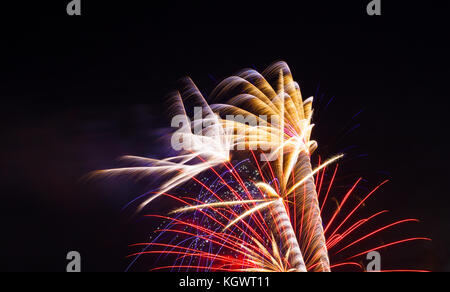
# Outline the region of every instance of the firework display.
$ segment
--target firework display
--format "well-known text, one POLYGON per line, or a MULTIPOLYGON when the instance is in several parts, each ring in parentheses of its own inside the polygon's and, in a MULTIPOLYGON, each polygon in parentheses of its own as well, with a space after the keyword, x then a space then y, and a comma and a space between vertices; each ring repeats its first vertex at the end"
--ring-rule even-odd
MULTIPOLYGON (((235 288, 286 291, 303 288, 302 276, 336 274, 345 281, 346 273, 376 272, 375 278, 387 272, 450 272, 450 198, 448 188, 450 145, 447 141, 448 123, 448 1, 423 1, 419 3, 379 0, 349 1, 152 1, 121 1, 115 3, 81 0, 54 1, 4 1, 0 89, 2 100, 1 229, 0 272, 141 273, 150 289, 210 291, 235 288)), ((371 289, 390 289, 385 281, 377 281, 379 288, 370 283, 371 289)), ((313 282, 323 286, 336 284, 330 281, 313 282)))
MULTIPOLYGON (((327 272, 344 267, 349 267, 362 271, 366 270, 359 260, 369 252, 412 241, 431 239, 419 237, 404 238, 373 247, 366 251, 358 250, 358 244, 394 226, 418 221, 414 219, 399 220, 361 235, 361 228, 388 211, 377 212, 366 218, 357 219, 357 213, 365 203, 386 181, 373 188, 348 213, 340 211, 350 203, 355 189, 361 182, 360 178, 348 189, 335 210, 328 203, 342 154, 330 155, 329 159, 318 163, 313 168, 312 155, 318 144, 311 139, 313 112, 313 98, 303 99, 299 85, 295 82, 286 62, 277 62, 261 73, 248 69, 224 80, 211 92, 209 104, 191 80, 186 78, 184 89, 173 95, 172 112, 174 116, 172 126, 178 127, 172 137, 172 147, 178 152, 176 156, 162 159, 128 156, 124 159, 134 164, 126 168, 101 170, 92 175, 113 176, 156 177, 159 181, 157 189, 142 196, 136 213, 161 223, 151 242, 133 243, 129 269, 136 261, 151 258, 150 270, 195 271, 266 271, 327 272), (145 206, 159 204, 161 200, 169 201, 172 208, 165 213, 147 214, 145 206), (198 110, 192 119, 185 103, 190 103, 198 110), (332 215, 325 221, 322 215, 329 207, 332 215)), ((390 271, 421 271, 417 269, 395 268, 390 271)))

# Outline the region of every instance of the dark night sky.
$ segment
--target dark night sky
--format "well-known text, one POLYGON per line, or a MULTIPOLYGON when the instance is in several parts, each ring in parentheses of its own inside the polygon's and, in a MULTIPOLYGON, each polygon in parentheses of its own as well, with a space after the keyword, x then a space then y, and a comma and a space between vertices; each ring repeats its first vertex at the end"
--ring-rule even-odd
POLYGON ((22 271, 64 271, 66 252, 79 249, 83 256, 83 269, 91 271, 122 271, 126 266, 127 244, 137 241, 136 230, 149 227, 143 222, 127 222, 120 213, 120 208, 143 189, 128 181, 112 183, 83 181, 81 177, 92 170, 116 166, 116 158, 124 154, 148 155, 158 148, 156 129, 167 125, 165 95, 177 87, 179 78, 189 75, 206 95, 222 79, 245 67, 262 70, 276 60, 286 60, 306 96, 316 95, 315 132, 322 156, 330 156, 349 146, 358 146, 348 157, 341 174, 355 177, 363 175, 369 188, 387 177, 390 181, 371 206, 374 210, 391 209, 393 218, 415 217, 423 221, 415 228, 406 228, 409 235, 431 237, 433 242, 398 250, 397 256, 407 262, 414 251, 423 255, 413 265, 438 271, 450 271, 449 162, 447 137, 448 117, 448 15, 448 5, 433 1, 402 1, 398 7, 383 0, 383 17, 365 16, 365 1, 331 3, 301 4, 307 1, 275 1, 245 6, 227 1, 220 4, 212 1, 189 4, 185 1, 163 4, 142 4, 150 1, 94 1, 84 1, 82 17, 68 17, 65 13, 66 0, 59 4, 34 3, 31 7, 23 3, 2 8, 1 32, 0 83, 2 141, 1 146, 0 220, 2 235, 0 254, 1 270, 22 271), (356 124, 357 129, 343 136, 356 124))

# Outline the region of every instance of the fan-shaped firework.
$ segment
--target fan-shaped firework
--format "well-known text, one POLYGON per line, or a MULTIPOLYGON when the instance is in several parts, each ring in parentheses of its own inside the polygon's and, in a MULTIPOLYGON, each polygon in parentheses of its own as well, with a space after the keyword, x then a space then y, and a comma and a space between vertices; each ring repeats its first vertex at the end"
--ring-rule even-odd
POLYGON ((313 168, 310 157, 318 144, 310 139, 312 130, 313 98, 303 99, 298 84, 294 81, 288 66, 282 61, 271 66, 261 74, 253 70, 246 70, 221 82, 211 94, 211 99, 228 101, 209 106, 190 79, 184 91, 175 95, 174 109, 179 118, 175 125, 182 125, 176 133, 185 143, 180 155, 160 160, 132 157, 128 158, 144 166, 100 171, 107 174, 163 175, 168 178, 161 184, 156 192, 141 204, 141 208, 159 196, 169 198, 174 203, 170 214, 147 215, 166 223, 164 228, 158 229, 156 238, 151 242, 131 245, 143 249, 130 255, 135 260, 141 256, 154 254, 165 257, 174 257, 171 265, 158 265, 151 270, 167 269, 205 271, 329 271, 335 268, 348 265, 364 269, 361 264, 352 260, 370 251, 414 240, 429 240, 425 238, 409 238, 374 247, 366 252, 357 252, 338 262, 330 264, 329 253, 339 254, 350 251, 361 242, 385 230, 400 224, 418 221, 413 219, 400 220, 353 239, 351 243, 343 246, 344 239, 351 238, 360 231, 362 227, 387 211, 382 211, 350 224, 361 207, 384 182, 370 192, 339 222, 342 208, 347 204, 360 180, 344 195, 338 207, 327 222, 323 222, 321 214, 327 202, 337 171, 337 165, 325 191, 322 188, 327 168, 343 156, 337 155, 313 168), (181 98, 197 100, 201 108, 209 116, 190 121, 181 98), (320 205, 319 198, 320 192, 326 192, 320 205), (204 127, 201 131, 191 131, 200 125, 204 127))
MULTIPOLYGON (((262 75, 253 70, 245 70, 236 77, 232 77, 225 80, 217 87, 212 96, 223 98, 229 94, 233 94, 234 88, 240 88, 241 92, 229 100, 228 104, 213 106, 219 112, 232 112, 239 115, 245 111, 259 117, 264 116, 276 117, 277 122, 264 127, 258 127, 252 131, 246 131, 250 135, 245 135, 245 141, 250 144, 268 143, 275 151, 271 154, 278 158, 272 162, 277 178, 277 189, 280 196, 286 199, 294 197, 294 202, 302 202, 294 206, 299 216, 305 216, 311 219, 306 221, 305 228, 312 231, 313 236, 310 244, 302 244, 302 250, 304 254, 313 253, 313 265, 317 271, 329 271, 329 263, 318 203, 309 156, 317 145, 315 141, 310 141, 312 126, 311 122, 312 116, 312 98, 303 101, 299 86, 293 80, 290 70, 284 62, 280 62, 269 67, 262 75), (303 193, 297 190, 303 186, 303 193), (303 194, 304 200, 299 199, 303 194), (272 88, 271 83, 277 85, 272 88), (304 210, 304 214, 297 211, 304 210), (295 178, 300 181, 296 182, 295 178)), ((235 128, 247 127, 244 123, 235 122, 235 128)), ((242 136, 235 139, 243 140, 242 136)), ((301 243, 304 238, 299 238, 301 243)))

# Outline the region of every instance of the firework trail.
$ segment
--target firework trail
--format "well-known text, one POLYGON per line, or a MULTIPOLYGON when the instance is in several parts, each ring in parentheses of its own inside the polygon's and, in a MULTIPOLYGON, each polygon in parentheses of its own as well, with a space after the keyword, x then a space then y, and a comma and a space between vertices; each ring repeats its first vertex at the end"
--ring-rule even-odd
POLYGON ((281 197, 273 206, 271 211, 274 215, 273 223, 277 226, 275 228, 281 229, 280 233, 281 238, 284 238, 282 245, 282 254, 289 255, 287 259, 289 263, 295 271, 303 272, 307 271, 306 266, 304 262, 303 256, 301 251, 293 228, 289 217, 286 211, 286 207, 281 197))
POLYGON ((371 238, 380 232, 401 224, 418 221, 414 219, 400 220, 358 237, 342 248, 345 239, 351 238, 365 225, 388 211, 382 211, 348 226, 351 219, 363 205, 384 182, 372 191, 340 221, 341 210, 348 202, 360 180, 347 192, 329 221, 323 222, 321 215, 326 204, 337 172, 337 164, 323 200, 318 202, 327 168, 343 156, 335 156, 312 168, 311 155, 317 147, 317 143, 310 139, 312 130, 313 97, 303 100, 298 84, 294 80, 286 63, 278 62, 266 69, 262 74, 250 69, 224 80, 212 91, 211 98, 228 102, 209 105, 189 78, 185 81, 186 87, 180 92, 174 93, 172 111, 180 119, 174 125, 182 125, 174 134, 175 140, 186 142, 178 155, 161 160, 141 157, 126 157, 141 166, 99 171, 94 173, 112 176, 124 174, 138 177, 157 176, 164 178, 158 189, 140 204, 139 210, 157 198, 163 196, 173 201, 173 207, 168 216, 156 215, 146 215, 163 222, 163 227, 156 231, 157 236, 151 241, 131 245, 143 249, 128 256, 135 260, 144 255, 157 255, 157 260, 173 256, 173 265, 160 265, 152 270, 236 271, 327 271, 344 266, 353 266, 364 269, 355 259, 371 251, 415 240, 430 240, 426 238, 408 238, 352 254, 343 261, 330 264, 329 252, 333 251, 335 255, 350 251, 364 240, 371 238), (185 107, 185 101, 194 101, 208 116, 190 120, 185 107), (227 119, 230 114, 245 119, 227 119))

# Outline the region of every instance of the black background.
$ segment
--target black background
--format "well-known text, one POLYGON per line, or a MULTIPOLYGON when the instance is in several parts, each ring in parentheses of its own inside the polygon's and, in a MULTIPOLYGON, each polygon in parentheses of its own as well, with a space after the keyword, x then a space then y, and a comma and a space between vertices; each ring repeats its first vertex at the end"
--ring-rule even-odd
POLYGON ((418 217, 422 222, 404 235, 430 236, 434 242, 394 251, 405 265, 437 271, 450 271, 448 192, 447 100, 448 96, 448 5, 439 1, 395 1, 383 1, 383 16, 370 18, 365 12, 366 1, 317 1, 217 2, 183 1, 151 4, 146 1, 82 1, 82 17, 68 17, 65 12, 67 1, 51 4, 38 1, 2 5, 0 74, 1 124, 2 129, 0 195, 1 232, 0 271, 65 271, 65 254, 71 250, 81 251, 85 271, 123 271, 129 262, 125 257, 128 244, 138 241, 136 231, 151 227, 143 222, 129 222, 120 214, 120 208, 143 189, 130 182, 87 182, 81 179, 88 171, 117 166, 116 158, 124 154, 149 155, 159 147, 157 129, 167 124, 165 95, 176 87, 179 78, 189 75, 206 95, 222 79, 245 67, 262 70, 276 60, 286 60, 306 96, 316 95, 315 136, 322 156, 330 156, 349 146, 358 146, 348 157, 341 175, 367 178, 369 188, 387 177, 390 181, 370 207, 377 211, 384 208, 392 210, 392 218, 418 217))

